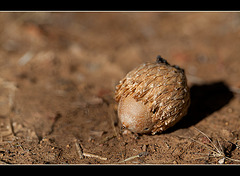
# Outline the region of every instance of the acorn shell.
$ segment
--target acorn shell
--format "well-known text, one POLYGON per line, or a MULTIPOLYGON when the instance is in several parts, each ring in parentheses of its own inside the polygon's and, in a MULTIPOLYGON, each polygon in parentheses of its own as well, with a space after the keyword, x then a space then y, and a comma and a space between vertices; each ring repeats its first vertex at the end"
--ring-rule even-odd
MULTIPOLYGON (((182 69, 177 66, 171 66, 164 60, 166 62, 145 63, 139 66, 131 71, 121 80, 119 85, 116 86, 115 97, 116 102, 122 102, 129 96, 133 98, 137 102, 141 102, 146 108, 147 114, 149 114, 152 123, 148 130, 143 130, 145 129, 135 131, 135 130, 128 127, 131 131, 139 133, 146 133, 150 132, 154 134, 158 132, 161 132, 172 126, 188 113, 187 112, 190 102, 190 94, 189 89, 187 85, 187 80, 183 69, 182 69)), ((122 120, 122 114, 118 111, 118 115, 122 123, 124 123, 122 120)))

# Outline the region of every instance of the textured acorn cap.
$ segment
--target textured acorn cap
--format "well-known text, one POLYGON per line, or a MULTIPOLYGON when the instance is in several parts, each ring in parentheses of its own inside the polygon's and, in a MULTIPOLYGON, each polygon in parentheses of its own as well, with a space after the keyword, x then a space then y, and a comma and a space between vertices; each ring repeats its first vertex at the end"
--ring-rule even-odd
POLYGON ((164 59, 159 56, 158 55, 156 63, 145 63, 137 67, 131 71, 121 80, 119 85, 116 86, 115 99, 119 103, 118 112, 118 116, 124 127, 135 133, 150 133, 154 134, 157 132, 161 132, 172 126, 188 113, 187 112, 190 102, 190 94, 184 70, 177 66, 172 66, 164 59))

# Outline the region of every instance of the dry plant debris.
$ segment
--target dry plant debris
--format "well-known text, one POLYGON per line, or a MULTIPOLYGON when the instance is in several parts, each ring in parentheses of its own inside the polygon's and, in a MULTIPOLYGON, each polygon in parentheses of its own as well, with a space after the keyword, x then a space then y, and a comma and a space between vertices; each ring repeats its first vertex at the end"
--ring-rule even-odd
POLYGON ((80 159, 84 159, 84 157, 90 157, 97 158, 101 160, 107 160, 107 158, 105 157, 101 157, 101 156, 89 153, 83 152, 83 150, 81 146, 77 141, 76 139, 75 142, 75 146, 77 151, 80 158, 80 159))
POLYGON ((212 152, 207 154, 201 153, 197 153, 201 155, 205 155, 209 157, 220 158, 218 161, 219 164, 224 164, 225 162, 225 160, 229 160, 237 162, 240 162, 240 160, 231 158, 227 156, 226 155, 224 151, 223 147, 217 138, 217 144, 213 144, 215 143, 203 132, 195 127, 194 126, 195 130, 196 130, 200 133, 206 137, 209 143, 210 144, 206 144, 200 141, 196 140, 192 138, 189 138, 193 141, 205 147, 210 151, 212 152))

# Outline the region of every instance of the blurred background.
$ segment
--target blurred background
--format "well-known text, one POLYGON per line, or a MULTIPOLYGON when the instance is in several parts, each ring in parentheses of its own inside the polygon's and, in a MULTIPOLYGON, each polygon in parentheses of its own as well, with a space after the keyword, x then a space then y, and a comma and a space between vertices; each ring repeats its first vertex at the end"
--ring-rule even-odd
POLYGON ((1 77, 11 77, 14 71, 16 75, 19 69, 23 70, 27 67, 35 67, 30 71, 35 72, 39 69, 42 74, 47 74, 58 67, 62 75, 71 73, 71 78, 80 82, 86 80, 93 84, 97 82, 99 86, 111 87, 115 85, 121 77, 136 66, 144 62, 154 62, 157 55, 160 55, 172 64, 178 65, 184 68, 187 74, 191 75, 189 79, 195 81, 199 79, 206 81, 211 81, 217 79, 222 79, 235 86, 240 86, 237 78, 240 76, 238 70, 240 62, 238 58, 239 57, 240 13, 230 12, 118 12, 114 13, 110 12, 87 13, 83 12, 76 13, 58 12, 32 12, 26 13, 2 12, 0 15, 0 39, 1 43, 0 54, 0 73, 1 77))

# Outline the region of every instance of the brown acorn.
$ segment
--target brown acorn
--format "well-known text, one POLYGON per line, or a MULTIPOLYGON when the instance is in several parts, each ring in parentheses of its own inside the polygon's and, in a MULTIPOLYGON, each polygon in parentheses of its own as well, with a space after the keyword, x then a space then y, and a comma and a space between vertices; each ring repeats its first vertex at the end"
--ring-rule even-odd
POLYGON ((171 65, 164 59, 159 56, 158 55, 156 63, 145 63, 137 67, 131 71, 121 80, 119 85, 116 86, 115 99, 119 103, 118 108, 118 116, 123 126, 134 133, 150 133, 154 134, 158 132, 162 132, 177 123, 181 118, 187 114, 187 111, 190 104, 190 92, 187 84, 187 80, 183 69, 177 66, 171 65))

